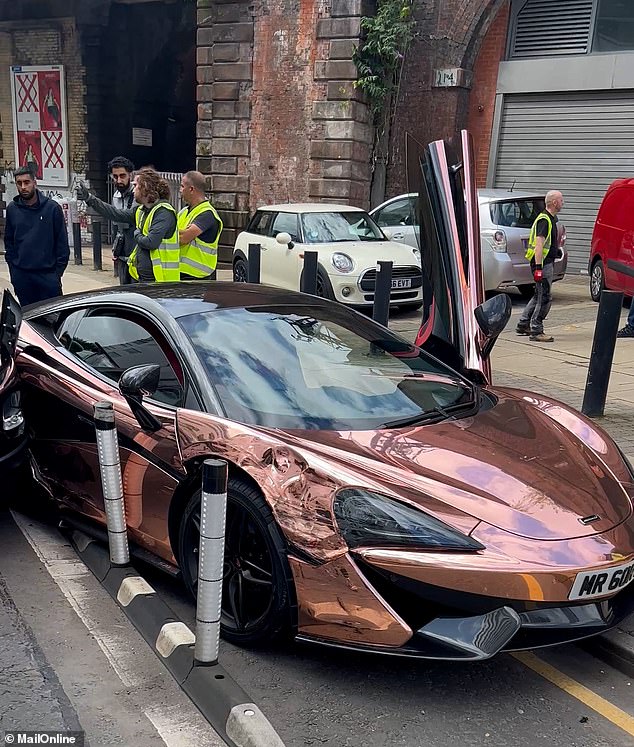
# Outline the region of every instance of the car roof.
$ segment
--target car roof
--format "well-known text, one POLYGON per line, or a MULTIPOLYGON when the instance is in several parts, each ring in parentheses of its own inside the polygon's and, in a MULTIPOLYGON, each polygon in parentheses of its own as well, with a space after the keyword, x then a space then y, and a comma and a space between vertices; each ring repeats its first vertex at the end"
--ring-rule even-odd
POLYGON ((24 310, 24 320, 28 320, 51 312, 91 305, 122 305, 152 311, 158 305, 170 316, 176 319, 187 315, 223 309, 252 308, 262 306, 283 305, 322 306, 331 303, 319 297, 259 284, 238 283, 225 281, 186 282, 145 284, 110 287, 82 293, 71 294, 28 306, 24 310))
POLYGON ((349 205, 322 203, 289 203, 287 204, 279 204, 275 205, 259 206, 257 210, 262 211, 296 213, 313 213, 336 212, 364 212, 361 208, 349 205))

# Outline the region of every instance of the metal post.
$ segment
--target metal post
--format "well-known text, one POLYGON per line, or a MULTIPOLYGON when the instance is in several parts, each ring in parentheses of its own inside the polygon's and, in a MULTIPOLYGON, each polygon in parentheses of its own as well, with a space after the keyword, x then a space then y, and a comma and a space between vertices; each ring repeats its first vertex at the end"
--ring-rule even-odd
POLYGON ((224 558, 227 494, 227 464, 225 460, 209 459, 204 462, 203 467, 197 595, 196 624, 196 635, 194 661, 196 665, 212 665, 217 663, 218 659, 224 558))
POLYGON ((306 293, 316 295, 317 293, 318 256, 318 252, 314 251, 304 251, 304 263, 303 272, 301 278, 301 284, 300 291, 306 293))
POLYGON ((260 283, 260 272, 261 250, 261 244, 249 244, 248 249, 248 264, 247 279, 249 283, 260 283))
POLYGON ((81 224, 75 221, 72 225, 73 239, 74 261, 74 265, 82 265, 83 261, 82 250, 81 224))
POLYGON ((604 411, 619 322, 623 301, 623 292, 603 290, 601 295, 594 335, 582 408, 584 414, 591 417, 603 415, 604 411))
POLYGON ((102 270, 102 245, 101 226, 101 222, 92 220, 93 259, 93 269, 98 270, 102 270))
POLYGON ((97 402, 94 408, 94 419, 96 431, 98 455, 100 467, 109 543, 110 559, 113 565, 124 566, 129 564, 129 554, 119 451, 113 406, 111 402, 97 402))
POLYGON ((387 327, 389 322, 389 311, 393 263, 390 261, 378 261, 375 288, 373 307, 373 319, 383 325, 387 327))

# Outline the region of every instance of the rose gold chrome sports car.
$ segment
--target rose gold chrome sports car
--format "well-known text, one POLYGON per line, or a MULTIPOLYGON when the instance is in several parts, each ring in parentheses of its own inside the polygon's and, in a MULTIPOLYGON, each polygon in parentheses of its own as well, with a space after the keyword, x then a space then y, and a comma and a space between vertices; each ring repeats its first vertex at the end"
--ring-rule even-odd
MULTIPOLYGON (((462 169, 450 167, 443 142, 419 150, 410 142, 409 157, 420 176, 423 264, 428 281, 427 305, 417 347, 354 311, 320 298, 268 287, 216 283, 134 286, 66 297, 25 309, 17 350, 17 389, 7 401, 3 424, 27 420, 33 471, 70 520, 92 532, 104 526, 104 511, 92 413, 94 404, 107 398, 114 403, 121 449, 127 520, 134 547, 181 577, 194 595, 196 588, 201 462, 210 455, 227 459, 230 473, 222 627, 225 638, 247 646, 280 635, 352 648, 442 659, 485 659, 502 650, 559 643, 595 634, 614 626, 634 609, 634 483, 631 468, 607 434, 580 414, 548 397, 489 386, 488 355, 510 312, 506 295, 483 303, 476 242, 479 235, 468 136, 463 137, 462 169)), ((2 365, 8 375, 20 313, 5 300, 2 365)))

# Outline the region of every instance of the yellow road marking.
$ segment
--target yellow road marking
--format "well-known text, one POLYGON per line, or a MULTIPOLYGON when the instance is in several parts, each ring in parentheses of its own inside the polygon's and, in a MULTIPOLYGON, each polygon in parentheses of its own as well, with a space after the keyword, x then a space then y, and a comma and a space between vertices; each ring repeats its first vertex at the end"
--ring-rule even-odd
POLYGON ((521 652, 512 654, 518 661, 593 710, 630 735, 634 737, 634 716, 627 713, 602 697, 531 653, 527 652, 521 652))

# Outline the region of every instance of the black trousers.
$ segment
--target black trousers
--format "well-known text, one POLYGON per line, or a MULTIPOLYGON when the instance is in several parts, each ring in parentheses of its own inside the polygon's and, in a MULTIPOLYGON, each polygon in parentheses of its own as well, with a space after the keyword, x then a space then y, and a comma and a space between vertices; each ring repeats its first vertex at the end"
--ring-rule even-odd
POLYGON ((62 295, 61 279, 56 271, 42 270, 25 270, 15 267, 10 267, 10 275, 12 284, 16 292, 21 306, 24 306, 60 296, 62 295))

